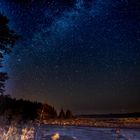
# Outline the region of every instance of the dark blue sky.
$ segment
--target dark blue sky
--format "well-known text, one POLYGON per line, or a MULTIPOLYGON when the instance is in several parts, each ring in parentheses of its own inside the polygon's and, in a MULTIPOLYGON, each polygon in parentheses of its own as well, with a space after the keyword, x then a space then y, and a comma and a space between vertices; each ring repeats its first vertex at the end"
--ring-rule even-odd
POLYGON ((47 101, 59 109, 62 107, 71 109, 78 113, 102 113, 106 112, 135 111, 140 111, 140 28, 140 5, 137 0, 54 0, 0 0, 0 11, 10 19, 10 27, 18 32, 23 37, 18 42, 13 52, 10 56, 5 58, 5 68, 8 72, 10 78, 7 83, 7 89, 6 93, 18 98, 22 98, 40 101, 47 101))

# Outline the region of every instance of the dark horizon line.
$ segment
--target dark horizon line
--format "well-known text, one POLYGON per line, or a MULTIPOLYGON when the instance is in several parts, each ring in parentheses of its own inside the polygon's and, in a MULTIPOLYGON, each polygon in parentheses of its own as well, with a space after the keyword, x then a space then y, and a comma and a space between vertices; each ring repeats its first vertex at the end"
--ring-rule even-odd
POLYGON ((105 113, 101 114, 103 113, 98 114, 100 113, 96 114, 97 113, 91 114, 81 114, 77 115, 79 114, 75 115, 78 117, 82 117, 87 118, 85 117, 94 118, 101 118, 105 117, 106 118, 112 117, 116 118, 114 117, 118 118, 123 117, 121 118, 126 117, 131 117, 129 118, 134 117, 140 117, 140 111, 138 112, 131 112, 125 113, 127 112, 123 113, 105 113))

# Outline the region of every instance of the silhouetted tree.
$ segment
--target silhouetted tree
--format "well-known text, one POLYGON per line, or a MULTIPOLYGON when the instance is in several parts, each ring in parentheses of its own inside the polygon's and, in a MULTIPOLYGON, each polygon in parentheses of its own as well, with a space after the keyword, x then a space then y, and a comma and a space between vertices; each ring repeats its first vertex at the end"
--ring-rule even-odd
POLYGON ((3 72, 0 72, 0 93, 3 94, 5 87, 5 83, 4 85, 5 81, 6 79, 7 81, 8 77, 7 73, 3 72))
POLYGON ((61 109, 61 110, 58 117, 61 118, 65 118, 65 113, 63 109, 61 109))
POLYGON ((66 113, 66 118, 72 118, 73 116, 71 111, 69 110, 67 110, 66 113))
MULTIPOLYGON (((0 15, 0 67, 2 67, 2 62, 5 54, 9 54, 11 52, 14 45, 18 38, 17 34, 13 31, 9 29, 8 25, 9 21, 6 17, 1 14, 0 15)), ((3 72, 0 72, 0 93, 3 94, 5 86, 4 84, 6 79, 8 78, 7 73, 3 72)))

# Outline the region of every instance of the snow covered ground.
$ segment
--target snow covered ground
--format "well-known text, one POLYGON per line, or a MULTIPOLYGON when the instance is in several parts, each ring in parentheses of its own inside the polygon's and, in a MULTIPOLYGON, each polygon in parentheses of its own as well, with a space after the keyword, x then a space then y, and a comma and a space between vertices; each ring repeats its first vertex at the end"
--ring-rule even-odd
POLYGON ((59 133, 60 137, 59 140, 140 140, 140 129, 124 129, 106 128, 100 128, 84 127, 66 126, 51 126, 43 125, 39 127, 38 127, 37 131, 36 140, 52 140, 51 136, 56 133, 59 133))

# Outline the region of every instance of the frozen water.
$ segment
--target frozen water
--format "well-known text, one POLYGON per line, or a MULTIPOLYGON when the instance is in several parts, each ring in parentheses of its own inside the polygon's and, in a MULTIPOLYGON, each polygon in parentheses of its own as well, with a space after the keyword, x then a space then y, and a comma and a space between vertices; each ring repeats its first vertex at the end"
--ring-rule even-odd
POLYGON ((39 127, 38 126, 37 131, 36 140, 51 140, 51 136, 56 133, 59 133, 60 135, 60 139, 58 140, 140 140, 140 129, 124 129, 106 128, 102 128, 84 127, 66 126, 51 126, 43 125, 39 127))

